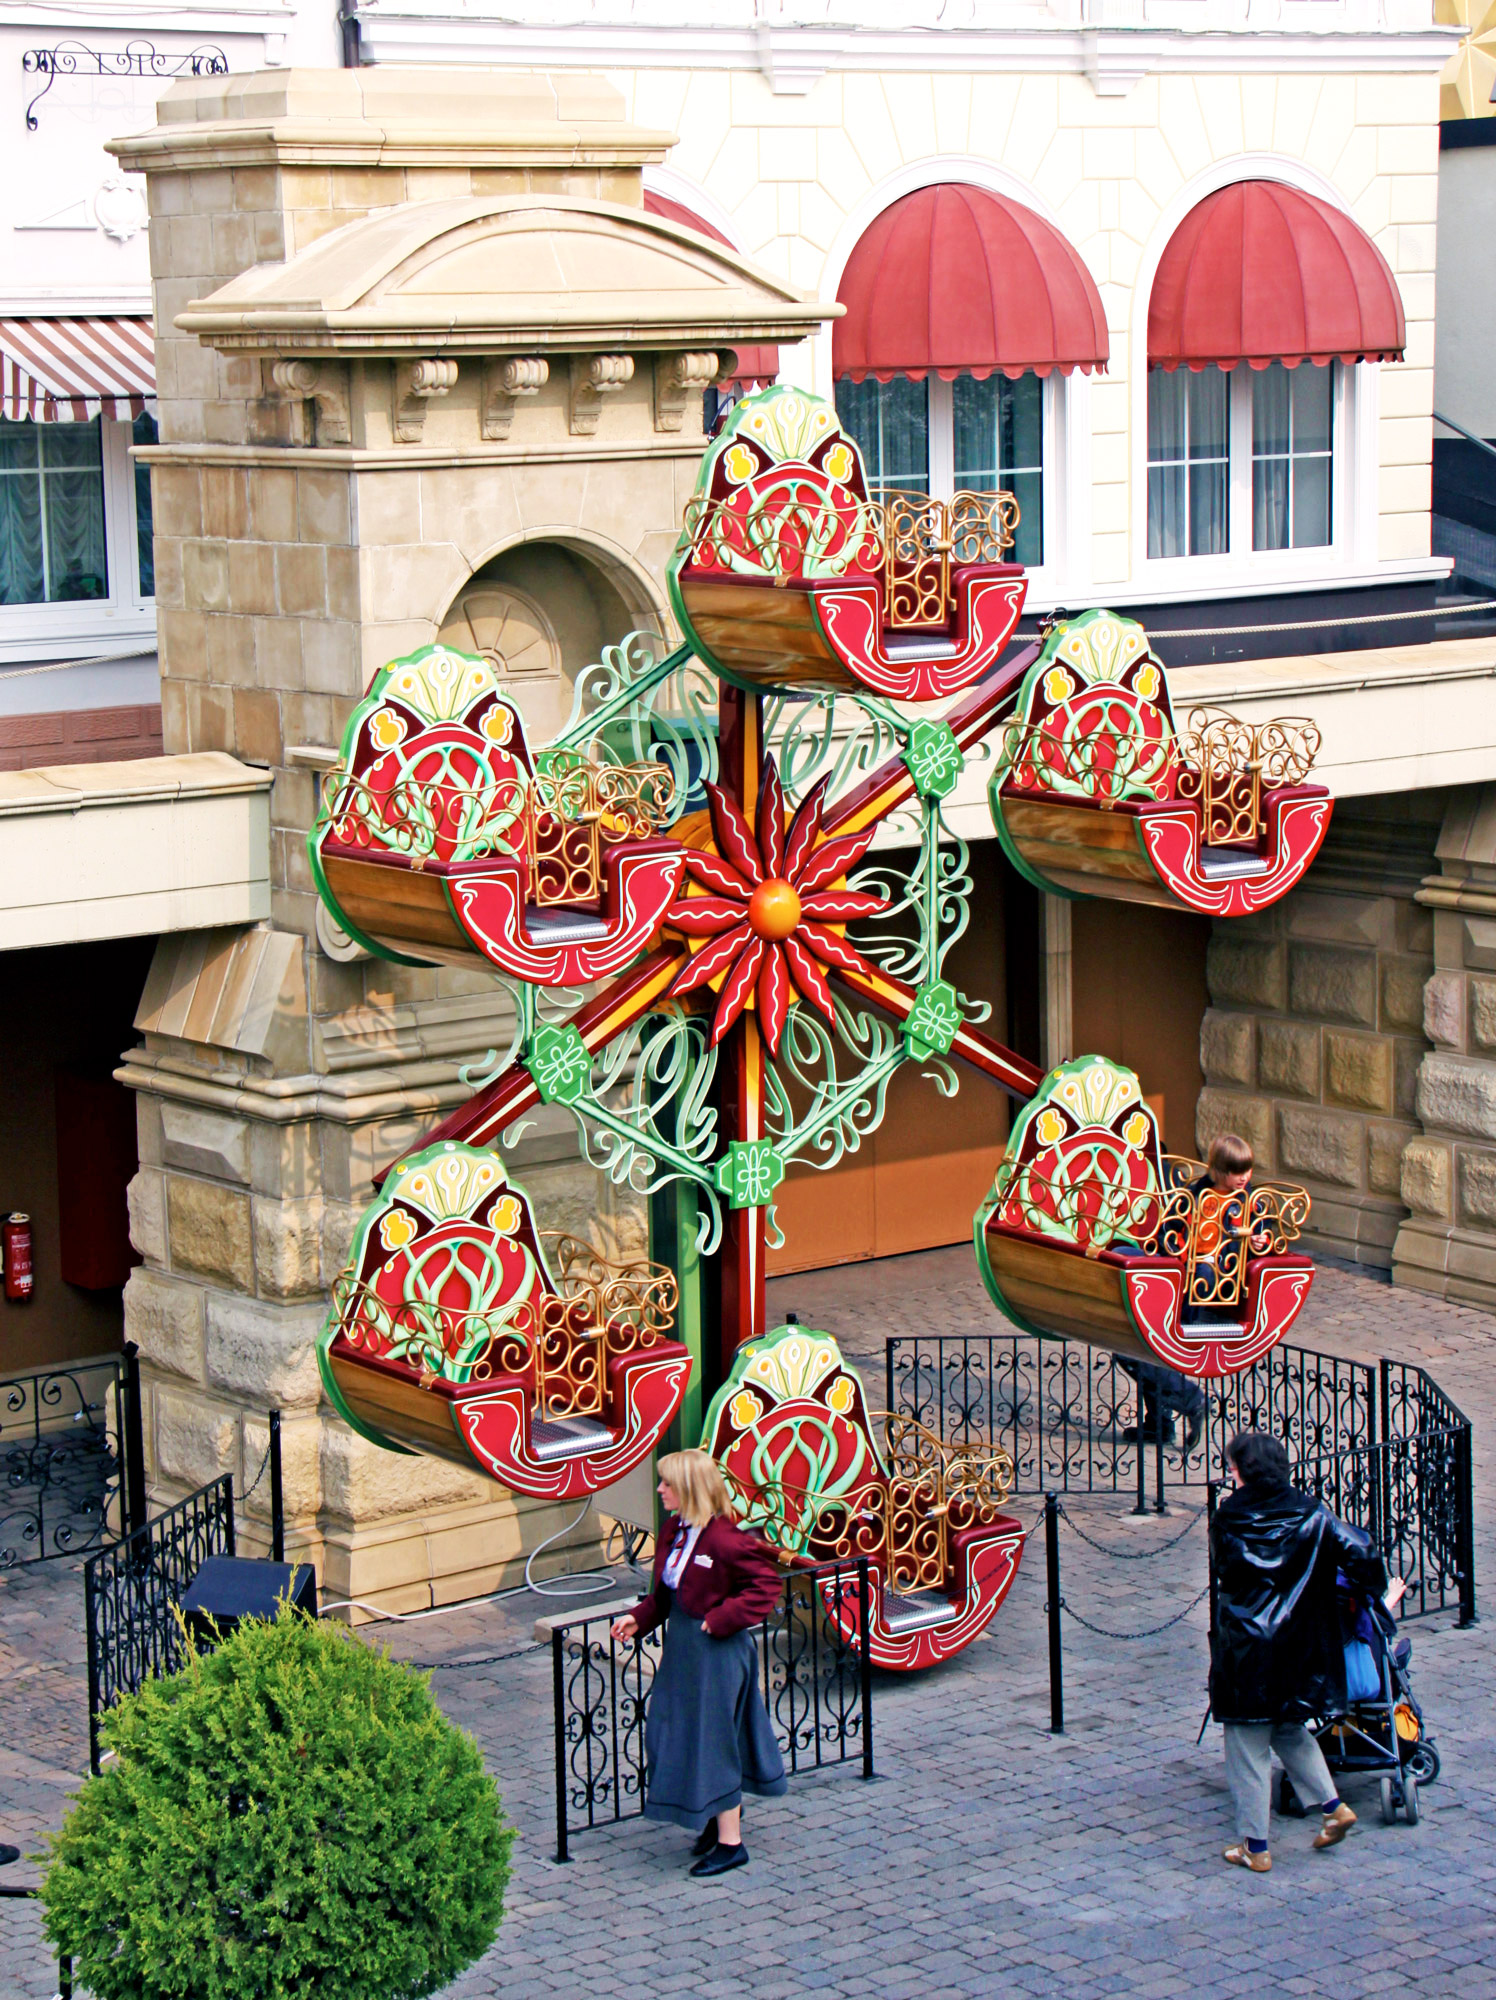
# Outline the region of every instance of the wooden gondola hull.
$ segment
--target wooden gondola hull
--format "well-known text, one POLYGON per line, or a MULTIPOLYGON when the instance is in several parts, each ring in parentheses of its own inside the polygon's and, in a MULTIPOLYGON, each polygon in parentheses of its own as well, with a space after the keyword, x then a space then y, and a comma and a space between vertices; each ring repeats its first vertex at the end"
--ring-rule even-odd
POLYGON ((609 1408, 602 1418, 612 1433, 612 1443, 570 1458, 542 1460, 530 1449, 533 1386, 523 1378, 498 1376, 479 1383, 457 1384, 437 1378, 423 1385, 418 1373, 404 1364, 360 1353, 338 1338, 322 1354, 324 1377, 336 1406, 362 1434, 387 1448, 433 1456, 486 1475, 514 1493, 554 1500, 578 1499, 613 1484, 647 1457, 679 1409, 689 1381, 691 1358, 682 1344, 664 1340, 642 1353, 615 1358, 609 1365, 609 1408))
MULTIPOLYGON (((987 1526, 962 1532, 952 1538, 954 1580, 962 1593, 948 1622, 898 1633, 889 1628, 886 1612, 886 1593, 881 1572, 870 1564, 868 1651, 873 1665, 893 1671, 918 1671, 951 1657, 973 1641, 990 1624, 1016 1576, 1026 1536, 1020 1523, 1010 1516, 1002 1516, 987 1526)), ((854 1588, 838 1590, 834 1579, 823 1579, 820 1589, 828 1617, 848 1641, 860 1642, 858 1599, 854 1588)))
POLYGON ((1174 800, 1156 804, 1123 803, 1108 809, 996 787, 991 795, 994 824, 1008 858, 1031 881, 1048 892, 1069 896, 1097 896, 1224 917, 1251 914, 1276 902, 1300 881, 1322 843, 1334 805, 1328 793, 1317 787, 1301 786, 1266 796, 1264 850, 1257 856, 1241 851, 1252 872, 1225 872, 1202 856, 1199 801, 1174 800))
POLYGON ((1312 1260, 1292 1253, 1249 1259, 1241 1327, 1182 1324, 1184 1273, 1179 1258, 1122 1257, 1111 1251, 1095 1255, 990 1222, 977 1236, 978 1260, 990 1296, 1005 1316, 1030 1333, 1071 1337, 1131 1359, 1159 1364, 1202 1379, 1219 1379, 1251 1366, 1282 1339, 1301 1308, 1313 1278, 1312 1260))

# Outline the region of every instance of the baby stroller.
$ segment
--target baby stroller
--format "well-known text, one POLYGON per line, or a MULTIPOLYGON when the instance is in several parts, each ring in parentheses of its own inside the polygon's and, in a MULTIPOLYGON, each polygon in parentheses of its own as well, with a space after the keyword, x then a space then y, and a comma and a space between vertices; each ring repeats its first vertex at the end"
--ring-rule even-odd
MULTIPOLYGON (((1343 1713, 1311 1724, 1331 1774, 1380 1774, 1381 1814, 1390 1826, 1400 1811, 1409 1826, 1419 1823, 1419 1785, 1435 1782, 1441 1765, 1436 1745, 1426 1733, 1423 1712, 1412 1691, 1408 1671, 1412 1639, 1399 1634, 1396 1621, 1381 1601, 1352 1591, 1343 1574, 1336 1575, 1345 1639, 1348 1701, 1343 1713)), ((1306 1810, 1284 1772, 1280 1781, 1279 1812, 1303 1818, 1306 1810)))

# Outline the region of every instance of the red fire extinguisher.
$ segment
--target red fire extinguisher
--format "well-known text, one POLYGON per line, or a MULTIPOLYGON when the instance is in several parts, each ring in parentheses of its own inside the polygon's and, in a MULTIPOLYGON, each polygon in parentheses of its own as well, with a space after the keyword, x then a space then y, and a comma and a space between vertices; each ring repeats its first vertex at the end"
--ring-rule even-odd
POLYGON ((28 1301, 32 1297, 33 1283, 32 1228, 29 1215, 20 1211, 9 1213, 3 1225, 4 1285, 6 1300, 14 1302, 28 1301))

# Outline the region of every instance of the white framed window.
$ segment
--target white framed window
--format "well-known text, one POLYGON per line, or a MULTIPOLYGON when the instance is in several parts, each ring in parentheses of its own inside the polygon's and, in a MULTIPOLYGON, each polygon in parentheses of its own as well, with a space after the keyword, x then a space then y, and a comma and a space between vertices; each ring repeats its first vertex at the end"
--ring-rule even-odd
POLYGON ((1011 491, 1019 502, 1020 518, 1012 559, 1035 572, 1045 563, 1046 515, 1054 506, 1055 381, 1029 371, 1015 380, 996 372, 982 379, 962 373, 949 382, 933 374, 921 381, 898 375, 885 384, 870 376, 859 383, 844 379, 836 383, 836 406, 842 422, 862 450, 870 491, 875 498, 890 490, 918 491, 948 501, 956 491, 1011 491))
POLYGON ((1319 367, 1306 361, 1291 369, 1276 361, 1263 368, 1149 370, 1147 385, 1147 552, 1149 562, 1219 558, 1279 569, 1322 567, 1325 556, 1348 542, 1351 372, 1336 361, 1319 367))
POLYGON ((154 590, 149 470, 130 461, 131 446, 156 442, 157 426, 148 414, 129 422, 101 417, 80 424, 0 417, 0 658, 15 658, 31 647, 47 650, 151 633, 154 590))

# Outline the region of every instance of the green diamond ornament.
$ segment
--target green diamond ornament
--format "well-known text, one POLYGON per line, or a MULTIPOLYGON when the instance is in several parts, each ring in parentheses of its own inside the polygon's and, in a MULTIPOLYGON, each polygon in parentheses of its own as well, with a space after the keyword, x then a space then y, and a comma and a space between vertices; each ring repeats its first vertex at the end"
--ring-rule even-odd
POLYGON ((903 1025, 902 1032, 908 1056, 917 1061, 948 1053, 963 1020, 956 991, 947 981, 937 981, 918 989, 913 1007, 903 1025))
POLYGON ((964 758, 951 727, 943 721, 922 720, 914 724, 904 756, 904 761, 922 797, 937 799, 946 797, 956 787, 964 768, 964 758))
POLYGON ((785 1164, 768 1139, 731 1142, 714 1170, 714 1183, 718 1191, 728 1198, 733 1209, 763 1206, 769 1202, 785 1174, 785 1164))
POLYGON ((543 1104, 575 1105, 586 1091, 591 1075, 591 1056, 578 1029, 569 1023, 563 1026, 543 1026, 537 1029, 529 1045, 527 1062, 543 1104))

